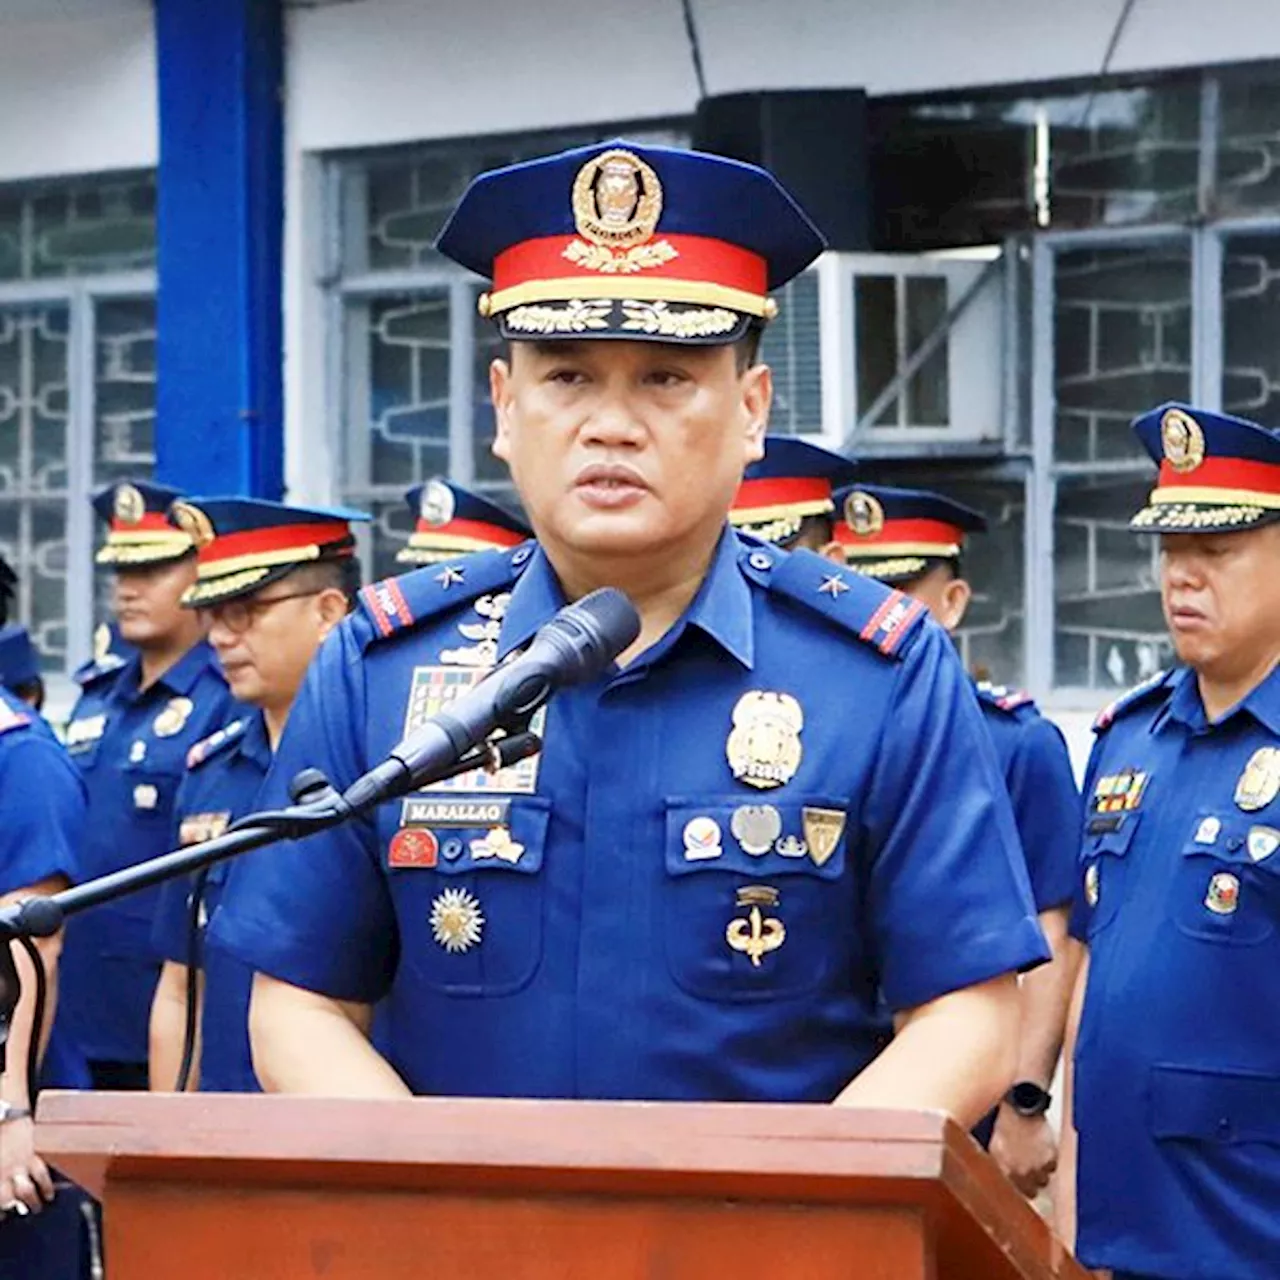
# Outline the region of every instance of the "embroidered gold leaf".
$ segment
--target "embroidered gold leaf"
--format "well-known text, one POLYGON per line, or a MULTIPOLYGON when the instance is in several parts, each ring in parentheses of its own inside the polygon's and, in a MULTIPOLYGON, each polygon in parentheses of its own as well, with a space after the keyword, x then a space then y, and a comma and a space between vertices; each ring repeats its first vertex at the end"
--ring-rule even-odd
POLYGON ((740 318, 735 312, 722 308, 701 308, 672 312, 664 301, 644 302, 626 299, 621 305, 626 318, 620 328, 624 330, 684 339, 716 336, 731 331, 738 325, 740 318))
POLYGON ((564 250, 562 256, 585 269, 607 274, 631 274, 663 265, 679 256, 678 251, 666 240, 636 246, 627 250, 617 250, 601 245, 589 244, 581 240, 573 240, 564 250))
POLYGON ((526 305, 514 308, 503 317, 507 328, 518 332, 544 334, 582 332, 607 328, 612 308, 612 302, 591 303, 578 300, 573 300, 563 305, 526 305))

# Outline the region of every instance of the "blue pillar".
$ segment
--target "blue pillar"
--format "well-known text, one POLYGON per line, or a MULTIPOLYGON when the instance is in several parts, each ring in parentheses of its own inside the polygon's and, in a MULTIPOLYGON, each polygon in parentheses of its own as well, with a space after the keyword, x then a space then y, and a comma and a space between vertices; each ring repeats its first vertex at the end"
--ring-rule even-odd
POLYGON ((155 7, 159 98, 157 424, 157 478, 194 494, 239 493, 279 499, 283 489, 281 258, 283 210, 283 52, 281 0, 157 0, 155 7))

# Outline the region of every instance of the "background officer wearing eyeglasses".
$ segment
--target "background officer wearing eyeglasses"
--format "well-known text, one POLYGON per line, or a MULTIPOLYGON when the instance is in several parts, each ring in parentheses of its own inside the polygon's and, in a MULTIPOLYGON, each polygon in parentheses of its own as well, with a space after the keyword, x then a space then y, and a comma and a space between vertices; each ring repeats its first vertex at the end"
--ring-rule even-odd
MULTIPOLYGON (((192 748, 174 807, 173 846, 192 844, 221 835, 232 821, 253 810, 296 694, 317 647, 348 611, 360 581, 351 523, 368 517, 353 511, 303 508, 248 498, 204 498, 176 503, 169 516, 197 545, 196 583, 182 597, 183 607, 201 612, 221 669, 238 704, 232 721, 192 748)), ((161 889, 154 933, 155 948, 166 958, 150 1012, 150 1087, 167 1092, 178 1082, 188 1016, 195 1019, 196 1037, 187 1084, 209 1092, 243 1092, 257 1089, 248 1040, 248 1013, 252 973, 231 956, 205 942, 205 922, 218 913, 227 883, 240 868, 235 861, 222 861, 196 877, 168 881, 161 889), (193 969, 199 971, 197 1011, 188 1010, 188 996, 193 969)))
MULTIPOLYGON (((67 728, 67 748, 88 788, 88 816, 78 844, 84 878, 99 877, 169 850, 173 803, 190 747, 225 721, 229 697, 197 614, 180 606, 180 597, 195 581, 195 553, 189 536, 166 522, 165 511, 179 493, 168 487, 139 481, 114 484, 94 497, 94 506, 109 528, 96 560, 113 571, 112 602, 120 637, 132 649, 123 661, 113 654, 79 672, 82 691, 67 728)), ((145 1089, 149 1009, 161 962, 150 941, 156 893, 146 890, 78 915, 67 927, 63 963, 63 998, 55 1033, 66 1073, 75 1057, 87 1063, 88 1077, 95 1088, 145 1089)), ((51 1083, 82 1083, 59 1073, 51 1083)))

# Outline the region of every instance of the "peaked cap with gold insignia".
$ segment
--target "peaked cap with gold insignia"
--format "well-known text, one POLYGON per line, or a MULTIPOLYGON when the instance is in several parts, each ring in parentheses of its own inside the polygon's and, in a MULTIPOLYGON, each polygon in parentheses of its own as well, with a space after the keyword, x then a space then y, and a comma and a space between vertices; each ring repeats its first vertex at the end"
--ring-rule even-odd
POLYGON ((770 295, 805 268, 826 247, 820 232, 772 175, 756 166, 704 153, 619 140, 555 154, 481 174, 468 188, 437 242, 441 253, 493 282, 480 300, 481 314, 494 317, 504 338, 525 340, 615 338, 713 345, 737 342, 752 322, 770 320, 778 310, 770 295))
POLYGON ((405 495, 407 504, 416 518, 415 528, 406 546, 397 553, 396 560, 401 563, 424 565, 483 550, 514 547, 534 535, 526 523, 497 504, 445 479, 437 478, 410 489, 405 495))
POLYGON ((838 512, 834 533, 851 570, 887 583, 910 581, 942 562, 959 560, 969 533, 985 532, 988 521, 977 511, 937 492, 870 485, 854 485, 835 494, 838 512))
POLYGON ((151 566, 179 560, 193 552, 193 544, 188 534, 168 523, 165 515, 171 504, 183 495, 178 489, 148 481, 136 480, 112 483, 94 495, 92 501, 95 511, 107 525, 106 540, 94 557, 98 564, 125 570, 137 566, 151 566))
POLYGON ((747 467, 729 515, 732 524, 765 540, 784 546, 799 533, 802 521, 810 516, 834 513, 833 486, 849 480, 857 468, 849 459, 797 437, 766 437, 764 456, 747 467))
POLYGON ((1130 521, 1130 528, 1143 533, 1206 532, 1232 532, 1266 525, 1280 519, 1280 433, 1250 421, 1171 402, 1137 418, 1132 426, 1148 453, 1159 466, 1159 478, 1144 507, 1130 521))
POLYGON ((197 547, 197 581, 181 598, 186 607, 205 607, 254 592, 305 564, 351 557, 356 549, 351 523, 369 519, 364 513, 352 510, 293 507, 262 499, 239 497, 187 498, 174 503, 168 516, 175 526, 184 530, 197 547))

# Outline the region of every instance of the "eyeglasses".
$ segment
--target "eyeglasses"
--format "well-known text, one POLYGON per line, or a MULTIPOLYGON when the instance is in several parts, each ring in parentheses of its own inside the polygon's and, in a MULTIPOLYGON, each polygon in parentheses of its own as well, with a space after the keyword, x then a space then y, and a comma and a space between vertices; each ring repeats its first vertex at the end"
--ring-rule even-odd
POLYGON ((200 608, 199 613, 212 624, 217 624, 236 634, 244 633, 253 625, 259 614, 284 601, 315 596, 321 593, 318 589, 275 596, 232 600, 200 608))

